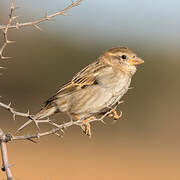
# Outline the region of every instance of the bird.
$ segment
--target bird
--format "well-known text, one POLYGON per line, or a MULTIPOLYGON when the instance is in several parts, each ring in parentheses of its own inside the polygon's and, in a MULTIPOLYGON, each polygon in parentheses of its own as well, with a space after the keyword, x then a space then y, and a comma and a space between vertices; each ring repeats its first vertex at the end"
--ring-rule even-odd
POLYGON ((63 86, 51 97, 46 101, 43 107, 34 117, 34 119, 43 119, 51 116, 57 113, 66 113, 74 121, 79 120, 83 122, 81 127, 87 136, 91 136, 91 127, 89 122, 92 118, 110 111, 108 116, 114 119, 119 119, 120 117, 116 111, 114 107, 121 99, 128 90, 130 86, 131 80, 137 69, 137 66, 145 62, 140 58, 132 51, 126 47, 114 47, 103 52, 98 59, 90 64, 80 71, 67 83, 63 86))

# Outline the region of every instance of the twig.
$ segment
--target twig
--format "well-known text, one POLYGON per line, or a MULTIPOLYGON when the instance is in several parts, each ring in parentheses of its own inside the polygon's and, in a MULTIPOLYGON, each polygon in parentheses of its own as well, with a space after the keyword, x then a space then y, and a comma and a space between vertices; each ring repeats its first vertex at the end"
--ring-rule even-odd
MULTIPOLYGON (((1 102, 0 103, 0 107, 3 107, 4 108, 13 114, 13 118, 15 121, 15 117, 18 116, 24 117, 29 119, 28 121, 23 124, 23 125, 18 128, 17 132, 21 131, 24 128, 32 122, 34 122, 37 128, 40 129, 38 124, 41 123, 48 123, 61 129, 59 129, 60 131, 61 130, 72 125, 80 125, 82 124, 82 120, 73 122, 74 121, 71 121, 66 124, 59 125, 51 121, 49 118, 44 120, 39 120, 34 118, 34 115, 32 115, 29 113, 29 109, 27 113, 17 112, 19 111, 13 110, 15 109, 11 107, 11 101, 8 105, 1 102)), ((102 117, 98 119, 96 118, 89 121, 89 122, 96 121, 100 121, 105 124, 104 120, 103 120, 107 115, 111 113, 111 108, 108 109, 110 110, 106 112, 102 117)), ((123 102, 124 101, 118 101, 115 105, 114 103, 114 107, 113 109, 115 110, 119 104, 123 102)), ((122 114, 122 112, 121 111, 120 118, 122 114)), ((58 131, 58 128, 57 130, 55 131, 58 131)))
POLYGON ((3 56, 3 52, 7 45, 7 44, 15 42, 13 41, 9 41, 8 38, 8 34, 9 26, 10 28, 12 21, 17 17, 13 16, 13 12, 15 7, 14 4, 14 0, 12 0, 11 3, 10 12, 8 22, 6 26, 3 26, 3 29, 1 29, 3 33, 3 40, 4 42, 1 48, 0 49, 0 58, 3 59, 7 59, 11 57, 7 57, 3 56))
POLYGON ((7 178, 7 180, 13 180, 12 174, 10 169, 10 165, 8 161, 8 156, 6 144, 7 142, 5 140, 6 137, 2 130, 0 128, 0 145, 1 149, 2 161, 3 164, 1 169, 3 170, 1 171, 5 171, 7 178))
POLYGON ((14 0, 11 1, 11 6, 10 11, 9 20, 7 25, 0 25, 0 30, 2 30, 4 37, 4 43, 0 49, 0 58, 3 59, 7 59, 11 57, 7 57, 3 56, 3 52, 6 47, 8 43, 12 43, 15 41, 9 41, 7 37, 7 33, 9 29, 13 29, 14 28, 19 29, 23 27, 32 26, 38 29, 38 30, 42 30, 41 29, 39 26, 40 23, 43 22, 48 21, 52 19, 57 16, 62 15, 67 15, 66 12, 72 8, 78 6, 83 0, 72 1, 72 3, 68 6, 62 10, 57 12, 50 15, 46 15, 42 18, 38 19, 34 21, 21 23, 17 22, 16 23, 12 25, 12 21, 18 17, 13 16, 13 12, 15 7, 14 4, 14 0))
MULTIPOLYGON (((42 133, 38 133, 30 135, 29 134, 22 136, 13 136, 9 134, 6 135, 6 140, 7 142, 9 141, 18 140, 22 140, 39 139, 41 137, 54 134, 57 135, 56 133, 59 131, 62 131, 64 134, 64 131, 63 130, 69 127, 75 125, 80 126, 84 123, 83 122, 82 120, 77 120, 79 121, 70 121, 66 123, 60 125, 52 123, 54 125, 58 127, 56 128, 54 128, 48 131, 42 133)), ((112 112, 109 111, 102 116, 103 117, 97 118, 96 118, 89 120, 89 123, 96 122, 94 121, 99 121, 101 122, 103 118, 104 118, 110 113, 112 112)))
MULTIPOLYGON (((56 133, 61 130, 63 132, 64 132, 63 130, 73 125, 81 126, 83 122, 80 120, 78 121, 71 121, 60 125, 54 124, 58 127, 48 131, 41 133, 39 133, 31 135, 18 136, 14 136, 10 134, 4 134, 4 133, 0 128, 0 142, 2 158, 3 165, 2 166, 2 170, 6 172, 7 180, 13 180, 12 174, 10 168, 10 166, 8 162, 8 155, 6 145, 7 142, 17 140, 29 140, 33 142, 36 142, 32 139, 39 139, 41 137, 54 134, 59 136, 60 135, 56 133)), ((98 119, 94 118, 89 121, 90 123, 94 121, 100 121, 110 113, 110 111, 108 112, 100 118, 98 119)), ((54 125, 53 122, 52 124, 54 125)))
POLYGON ((13 118, 15 121, 16 116, 19 116, 24 117, 29 119, 28 121, 19 128, 18 129, 17 131, 20 131, 25 127, 32 122, 34 122, 38 129, 40 129, 38 125, 38 123, 50 123, 50 120, 49 119, 41 120, 36 120, 34 117, 34 115, 32 115, 28 112, 30 111, 28 109, 27 113, 24 113, 16 111, 15 109, 11 107, 11 103, 8 104, 8 105, 1 102, 0 103, 0 107, 3 107, 4 108, 13 114, 13 118))
POLYGON ((13 118, 15 121, 15 117, 18 116, 25 117, 30 119, 32 115, 30 115, 29 111, 26 113, 19 112, 15 110, 15 109, 11 107, 11 101, 8 105, 1 102, 0 103, 0 107, 3 107, 4 108, 13 114, 13 118))
MULTIPOLYGON (((32 139, 38 139, 41 137, 54 134, 59 136, 60 135, 56 133, 61 130, 63 132, 64 132, 63 130, 73 125, 81 126, 83 123, 83 121, 79 120, 77 121, 70 121, 66 123, 59 125, 52 123, 52 124, 57 126, 58 127, 51 130, 41 133, 34 134, 32 135, 27 135, 29 134, 22 136, 14 136, 10 134, 4 134, 4 133, 0 128, 0 142, 2 158, 3 165, 2 166, 2 170, 6 172, 7 180, 13 180, 12 174, 10 169, 10 165, 8 161, 8 156, 6 144, 7 142, 17 140, 29 140, 33 142, 36 142, 32 139)), ((102 121, 102 119, 106 117, 109 113, 112 113, 109 110, 108 112, 104 114, 101 118, 95 118, 90 120, 89 123, 96 121, 102 121)))

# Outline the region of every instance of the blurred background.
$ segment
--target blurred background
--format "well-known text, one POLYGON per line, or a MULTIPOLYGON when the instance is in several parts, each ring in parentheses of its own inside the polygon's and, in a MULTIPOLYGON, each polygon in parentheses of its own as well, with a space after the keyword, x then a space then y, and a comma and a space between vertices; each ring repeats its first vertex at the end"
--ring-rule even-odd
MULTIPOLYGON (((161 180, 180 180, 180 124, 179 117, 180 83, 179 79, 180 65, 179 57, 180 37, 180 0, 153 0, 149 1, 137 0, 110 0, 84 0, 80 6, 72 9, 68 12, 71 16, 63 16, 57 17, 52 21, 43 23, 39 26, 44 30, 41 32, 32 27, 23 28, 19 31, 11 30, 9 34, 9 40, 15 40, 16 44, 10 44, 4 53, 8 56, 14 57, 10 60, 1 61, 0 65, 8 68, 0 71, 4 74, 0 78, 1 87, 0 92, 2 102, 7 103, 11 102, 18 111, 25 112, 29 109, 32 114, 36 113, 41 107, 44 101, 54 93, 77 72, 94 60, 106 49, 116 46, 128 46, 146 61, 140 66, 132 81, 132 89, 123 97, 124 103, 119 106, 119 111, 123 110, 123 117, 114 125, 110 119, 106 119, 107 124, 93 123, 93 136, 91 140, 81 132, 80 127, 69 127, 62 139, 55 136, 44 137, 36 145, 28 141, 8 143, 8 147, 10 163, 15 164, 12 168, 13 174, 17 180, 56 180, 63 179, 84 180, 96 179, 107 180, 112 179, 135 180, 161 180)), ((43 16, 46 12, 50 14, 60 10, 70 4, 71 0, 41 0, 37 1, 33 0, 16 0, 16 7, 19 7, 15 12, 21 22, 31 21, 43 16)), ((9 112, 0 108, 0 127, 7 132, 14 133, 19 126, 26 120, 18 117, 14 122, 9 112)), ((11 0, 0 0, 0 24, 6 24, 11 0)), ((22 134, 37 132, 36 126, 32 125, 23 130, 22 134)), ((68 121, 68 117, 61 115, 52 117, 60 123, 68 121)), ((42 131, 52 128, 47 125, 41 125, 42 131)), ((6 176, 0 172, 0 179, 6 176)))

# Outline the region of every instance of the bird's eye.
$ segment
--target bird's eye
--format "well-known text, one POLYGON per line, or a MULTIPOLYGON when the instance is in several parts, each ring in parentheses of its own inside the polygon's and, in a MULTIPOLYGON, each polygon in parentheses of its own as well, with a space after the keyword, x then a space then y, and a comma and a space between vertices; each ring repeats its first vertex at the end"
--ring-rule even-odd
POLYGON ((123 58, 121 59, 126 59, 128 57, 125 55, 120 56, 123 58))

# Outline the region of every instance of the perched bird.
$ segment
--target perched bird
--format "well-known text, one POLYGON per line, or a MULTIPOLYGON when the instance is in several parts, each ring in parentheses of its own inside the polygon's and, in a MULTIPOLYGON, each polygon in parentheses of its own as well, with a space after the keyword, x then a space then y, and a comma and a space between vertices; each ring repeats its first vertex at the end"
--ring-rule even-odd
POLYGON ((82 120, 82 128, 87 135, 91 136, 91 132, 90 125, 88 121, 93 117, 97 115, 103 114, 110 110, 111 110, 110 117, 117 119, 120 117, 117 113, 113 107, 119 102, 122 97, 127 91, 130 85, 131 79, 136 71, 136 66, 145 62, 129 49, 125 47, 115 47, 117 48, 112 48, 104 52, 97 60, 83 69, 74 76, 71 81, 70 81, 61 88, 59 89, 57 93, 46 101, 45 106, 33 117, 36 119, 42 119, 50 116, 56 113, 61 112, 67 113, 73 120, 82 120))

